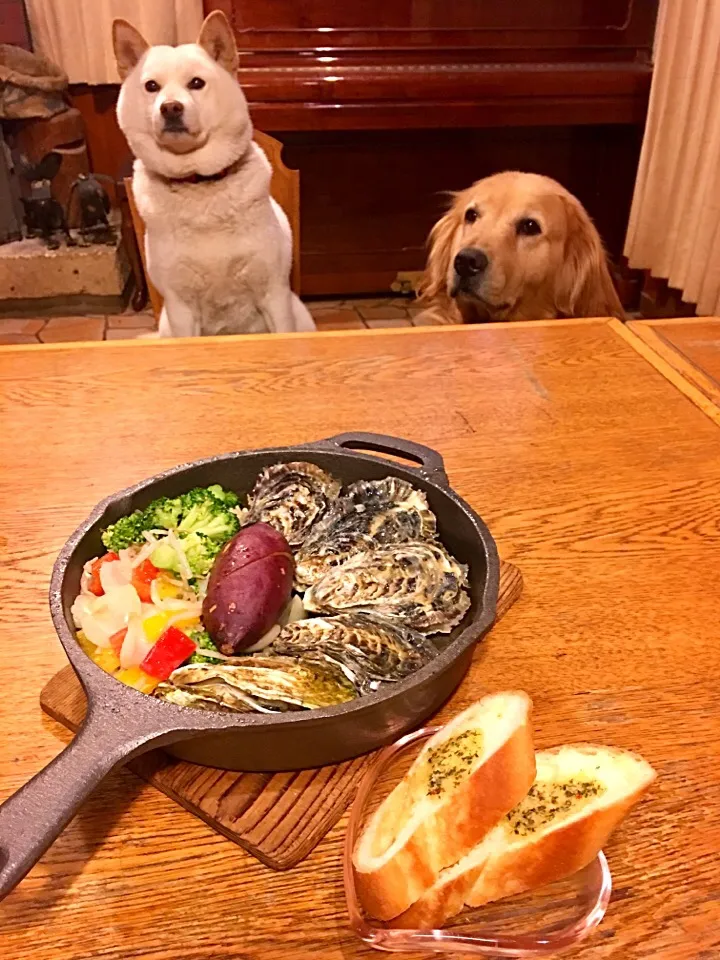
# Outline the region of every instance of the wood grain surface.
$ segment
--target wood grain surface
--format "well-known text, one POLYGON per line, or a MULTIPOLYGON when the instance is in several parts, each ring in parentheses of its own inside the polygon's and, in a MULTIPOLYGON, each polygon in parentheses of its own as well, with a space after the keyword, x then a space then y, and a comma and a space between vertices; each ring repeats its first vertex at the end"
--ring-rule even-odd
MULTIPOLYGON (((466 680, 439 718, 447 718, 490 689, 518 688, 532 695, 538 745, 591 739, 640 750, 659 772, 657 784, 606 848, 616 888, 605 922, 586 944, 566 956, 602 960, 713 960, 720 956, 720 725, 718 601, 720 594, 720 435, 716 425, 605 321, 449 329, 85 346, 0 349, 0 429, 7 455, 0 476, 0 644, 0 797, 7 796, 58 752, 58 736, 71 736, 40 712, 38 691, 65 662, 47 610, 47 586, 53 558, 68 535, 102 496, 174 463, 223 451, 310 440, 355 428, 400 434, 441 449, 453 486, 486 518, 504 556, 523 568, 523 597, 487 637, 466 680)), ((354 959, 372 955, 347 930, 339 864, 345 824, 342 818, 303 863, 284 873, 272 872, 125 769, 108 778, 36 868, 0 906, 0 953, 13 960, 218 960, 354 959)))
POLYGON ((699 318, 694 317, 662 320, 632 321, 628 324, 629 330, 654 352, 656 356, 681 378, 697 390, 709 403, 705 405, 706 412, 713 417, 714 413, 720 423, 720 318, 699 318))
MULTIPOLYGON (((372 761, 372 755, 314 770, 277 774, 237 773, 210 768, 174 759, 162 750, 156 750, 131 761, 128 768, 231 840, 237 843, 266 865, 279 871, 292 868, 305 859, 345 811, 372 761)), ((54 676, 42 690, 40 700, 42 710, 75 733, 85 718, 87 702, 82 687, 71 667, 67 666, 54 676)), ((512 564, 501 562, 497 615, 498 621, 523 592, 521 571, 512 564)))

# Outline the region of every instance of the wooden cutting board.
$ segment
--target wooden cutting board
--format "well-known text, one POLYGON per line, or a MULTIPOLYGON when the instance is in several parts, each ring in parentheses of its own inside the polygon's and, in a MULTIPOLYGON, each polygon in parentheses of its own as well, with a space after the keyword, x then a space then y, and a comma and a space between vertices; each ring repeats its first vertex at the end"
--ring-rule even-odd
MULTIPOLYGON (((340 764, 306 771, 270 774, 229 772, 177 760, 158 749, 130 761, 127 767, 229 839, 237 843, 266 865, 277 870, 289 869, 304 860, 345 811, 371 761, 372 754, 340 764)), ((85 718, 87 700, 72 668, 67 666, 48 682, 40 696, 41 707, 48 715, 76 732, 85 718)), ((497 616, 501 618, 522 592, 522 577, 518 568, 502 561, 497 616)))

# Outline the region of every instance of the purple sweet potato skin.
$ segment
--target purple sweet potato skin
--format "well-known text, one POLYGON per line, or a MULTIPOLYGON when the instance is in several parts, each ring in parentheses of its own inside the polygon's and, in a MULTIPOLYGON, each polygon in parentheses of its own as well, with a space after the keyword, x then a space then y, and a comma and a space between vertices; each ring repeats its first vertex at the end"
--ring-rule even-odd
POLYGON ((295 566, 291 549, 284 537, 270 525, 259 522, 239 531, 224 547, 216 559, 209 578, 208 587, 202 610, 202 617, 206 630, 221 652, 230 655, 240 652, 260 639, 276 622, 291 596, 295 566))

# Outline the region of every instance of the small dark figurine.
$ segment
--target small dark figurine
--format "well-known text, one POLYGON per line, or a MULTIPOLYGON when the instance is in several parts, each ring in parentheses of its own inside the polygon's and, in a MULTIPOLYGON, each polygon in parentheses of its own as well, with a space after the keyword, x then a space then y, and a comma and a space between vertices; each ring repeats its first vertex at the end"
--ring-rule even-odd
POLYGON ((27 237, 42 237, 49 249, 57 249, 60 245, 58 233, 64 235, 67 245, 75 245, 75 241, 69 231, 62 205, 52 196, 51 181, 59 169, 62 159, 57 153, 50 153, 34 166, 28 163, 25 157, 18 158, 17 165, 23 176, 30 184, 30 196, 21 198, 24 209, 27 237))
POLYGON ((101 175, 87 174, 81 174, 72 185, 68 202, 68 212, 74 196, 76 193, 80 209, 80 233, 82 246, 94 243, 112 245, 116 242, 116 233, 107 218, 111 208, 109 196, 100 183, 100 178, 113 182, 112 178, 101 175))

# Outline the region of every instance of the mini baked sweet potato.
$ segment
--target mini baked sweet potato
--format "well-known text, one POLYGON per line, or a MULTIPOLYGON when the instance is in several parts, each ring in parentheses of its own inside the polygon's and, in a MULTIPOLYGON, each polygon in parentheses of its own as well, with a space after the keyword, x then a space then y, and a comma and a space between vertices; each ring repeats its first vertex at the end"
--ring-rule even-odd
POLYGON ((261 521, 239 531, 224 547, 216 559, 210 575, 202 612, 205 628, 221 652, 230 655, 240 652, 258 641, 276 622, 290 598, 294 576, 294 561, 291 549, 284 537, 271 526, 261 521))

